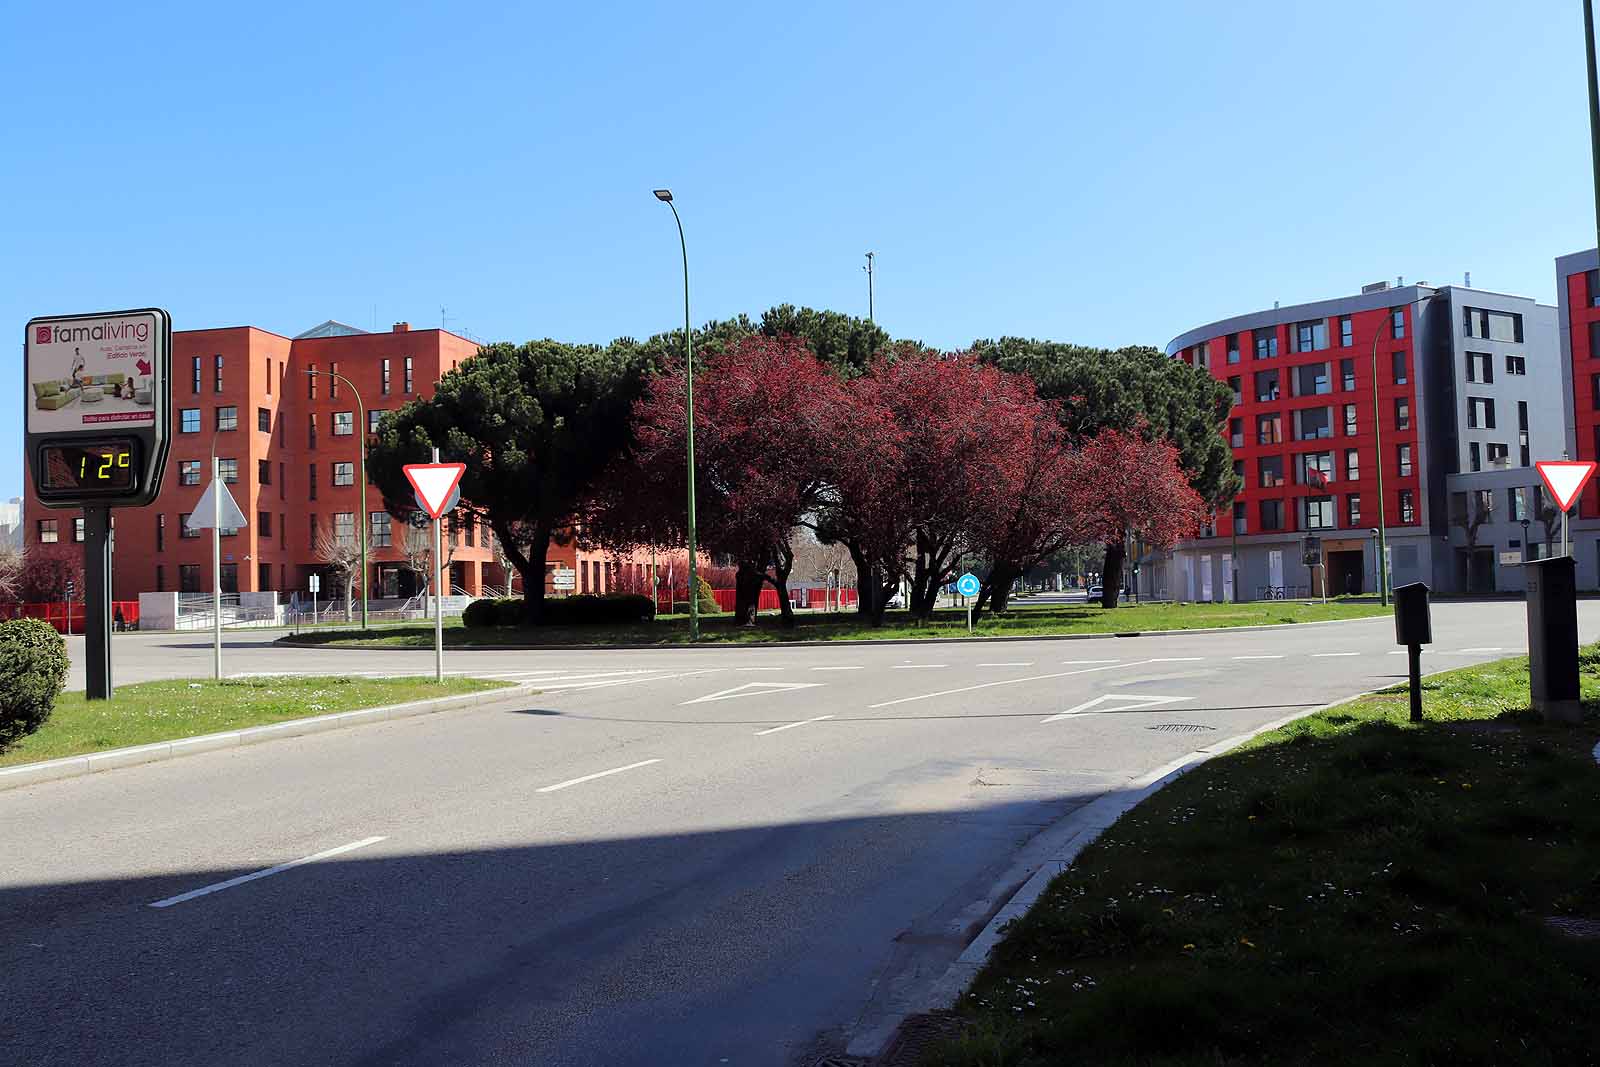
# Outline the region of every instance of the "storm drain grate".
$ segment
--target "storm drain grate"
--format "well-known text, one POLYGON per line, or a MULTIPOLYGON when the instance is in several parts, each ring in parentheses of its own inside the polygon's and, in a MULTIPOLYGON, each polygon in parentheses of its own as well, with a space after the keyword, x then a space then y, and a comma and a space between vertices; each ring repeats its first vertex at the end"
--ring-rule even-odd
POLYGON ((878 1059, 873 1061, 874 1067, 913 1067, 922 1062, 924 1055, 937 1043, 960 1034, 967 1029, 967 1021, 948 1010, 908 1016, 898 1029, 894 1037, 878 1059))
POLYGON ((1149 726, 1145 729, 1156 731, 1187 734, 1213 731, 1217 728, 1209 725, 1181 723, 1163 723, 1149 726))

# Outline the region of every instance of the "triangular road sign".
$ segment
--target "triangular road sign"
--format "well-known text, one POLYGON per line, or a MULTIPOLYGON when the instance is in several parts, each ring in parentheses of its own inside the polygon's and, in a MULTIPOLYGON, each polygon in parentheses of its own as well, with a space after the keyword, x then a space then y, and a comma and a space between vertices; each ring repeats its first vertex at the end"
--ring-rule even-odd
POLYGON ((209 528, 219 524, 213 519, 216 512, 215 497, 221 493, 220 529, 238 529, 247 526, 246 517, 232 497, 225 484, 219 480, 213 480, 203 494, 185 523, 187 529, 195 530, 209 528))
MULTIPOLYGON (((1042 720, 1041 724, 1050 723, 1082 714, 1105 704, 1116 703, 1126 705, 1139 705, 1138 710, 1145 710, 1155 706, 1193 699, 1185 696, 1174 697, 1164 696, 1107 694, 1078 705, 1042 720)), ((1137 710, 1130 706, 1114 709, 1119 712, 1137 710)), ((1102 708, 1099 713, 1109 713, 1112 709, 1102 708)))
POLYGON ((778 692, 818 687, 825 683, 759 682, 754 682, 683 702, 679 706, 739 698, 778 692))
POLYGON ((465 471, 465 465, 461 463, 407 464, 402 470, 415 489, 417 501, 432 519, 438 519, 450 509, 452 493, 456 490, 465 471))
POLYGON ((1597 465, 1595 461, 1544 461, 1536 463, 1536 467, 1547 488, 1562 512, 1569 511, 1579 495, 1595 472, 1597 465))

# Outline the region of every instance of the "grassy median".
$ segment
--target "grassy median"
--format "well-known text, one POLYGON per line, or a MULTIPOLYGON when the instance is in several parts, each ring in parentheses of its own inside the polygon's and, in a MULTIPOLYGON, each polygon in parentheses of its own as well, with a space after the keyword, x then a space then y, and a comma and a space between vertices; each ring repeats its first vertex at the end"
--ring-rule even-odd
POLYGON ((82 692, 66 692, 59 697, 49 720, 40 729, 0 753, 0 766, 32 762, 273 723, 299 718, 499 688, 510 683, 493 680, 449 677, 441 684, 430 678, 275 677, 217 681, 180 680, 142 683, 117 687, 111 701, 88 701, 82 692))
MULTIPOLYGON (((1324 604, 1287 601, 1234 604, 1169 604, 1127 605, 1113 609, 1076 605, 1020 606, 1000 616, 988 615, 977 621, 977 637, 1038 637, 1077 634, 1117 633, 1312 622, 1386 615, 1390 612, 1373 601, 1356 600, 1324 604)), ((872 627, 853 613, 798 613, 794 629, 783 628, 777 615, 762 615, 754 628, 739 626, 729 614, 702 617, 702 643, 753 644, 794 641, 933 639, 968 636, 966 611, 945 609, 923 623, 903 611, 887 612, 882 627, 872 627)), ((445 628, 445 642, 452 647, 523 645, 600 646, 629 644, 670 645, 688 642, 688 617, 677 615, 631 625, 466 629, 457 624, 445 628)), ((431 626, 379 628, 367 631, 320 629, 283 638, 290 643, 384 647, 432 647, 435 634, 431 626)))
POLYGON ((1563 920, 1600 920, 1600 771, 1590 753, 1600 732, 1600 650, 1587 649, 1583 666, 1584 727, 1549 727, 1529 712, 1526 658, 1460 670, 1426 679, 1425 724, 1408 725, 1405 690, 1394 689, 1318 713, 1202 766, 1158 793, 1116 824, 1009 931, 958 1010, 971 1024, 969 1035, 943 1045, 923 1062, 936 1065, 1135 1064, 1237 1064, 1590 1063, 1600 1048, 1600 940, 1558 931, 1563 920))

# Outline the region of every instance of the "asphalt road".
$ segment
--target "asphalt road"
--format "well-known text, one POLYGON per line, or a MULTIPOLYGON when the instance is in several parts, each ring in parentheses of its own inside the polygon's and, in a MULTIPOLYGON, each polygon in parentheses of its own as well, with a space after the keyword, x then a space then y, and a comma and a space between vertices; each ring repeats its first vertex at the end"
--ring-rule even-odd
MULTIPOLYGON (((807 1064, 838 1050, 935 980, 1020 879, 1014 860, 1032 836, 1078 806, 1215 739, 1403 677, 1390 620, 1381 619, 1286 629, 1149 638, 769 649, 449 653, 451 670, 538 680, 543 692, 482 707, 229 750, 0 793, 0 1059, 25 1064, 807 1064)), ((1525 648, 1522 603, 1436 604, 1428 670, 1489 660, 1525 648)), ((416 673, 431 668, 431 653, 295 650, 232 643, 229 672, 416 673)), ((122 679, 209 670, 204 639, 150 635, 117 639, 122 679)), ((1584 639, 1600 631, 1600 604, 1579 605, 1584 639)))

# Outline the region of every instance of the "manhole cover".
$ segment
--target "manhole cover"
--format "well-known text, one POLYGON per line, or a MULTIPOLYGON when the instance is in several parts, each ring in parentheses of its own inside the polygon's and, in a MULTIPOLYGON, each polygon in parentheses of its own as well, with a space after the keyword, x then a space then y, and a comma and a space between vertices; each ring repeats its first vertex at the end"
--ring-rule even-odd
POLYGON ((924 1055, 936 1042, 958 1035, 966 1029, 967 1022, 948 1010, 908 1016, 875 1063, 875 1067, 911 1067, 922 1062, 924 1055))
POLYGON ((1555 931, 1568 937, 1588 940, 1600 939, 1600 920, 1561 916, 1545 918, 1545 924, 1555 931))
POLYGON ((1211 731, 1217 729, 1212 726, 1200 724, 1172 723, 1163 723, 1149 726, 1145 729, 1156 731, 1187 734, 1211 731))

